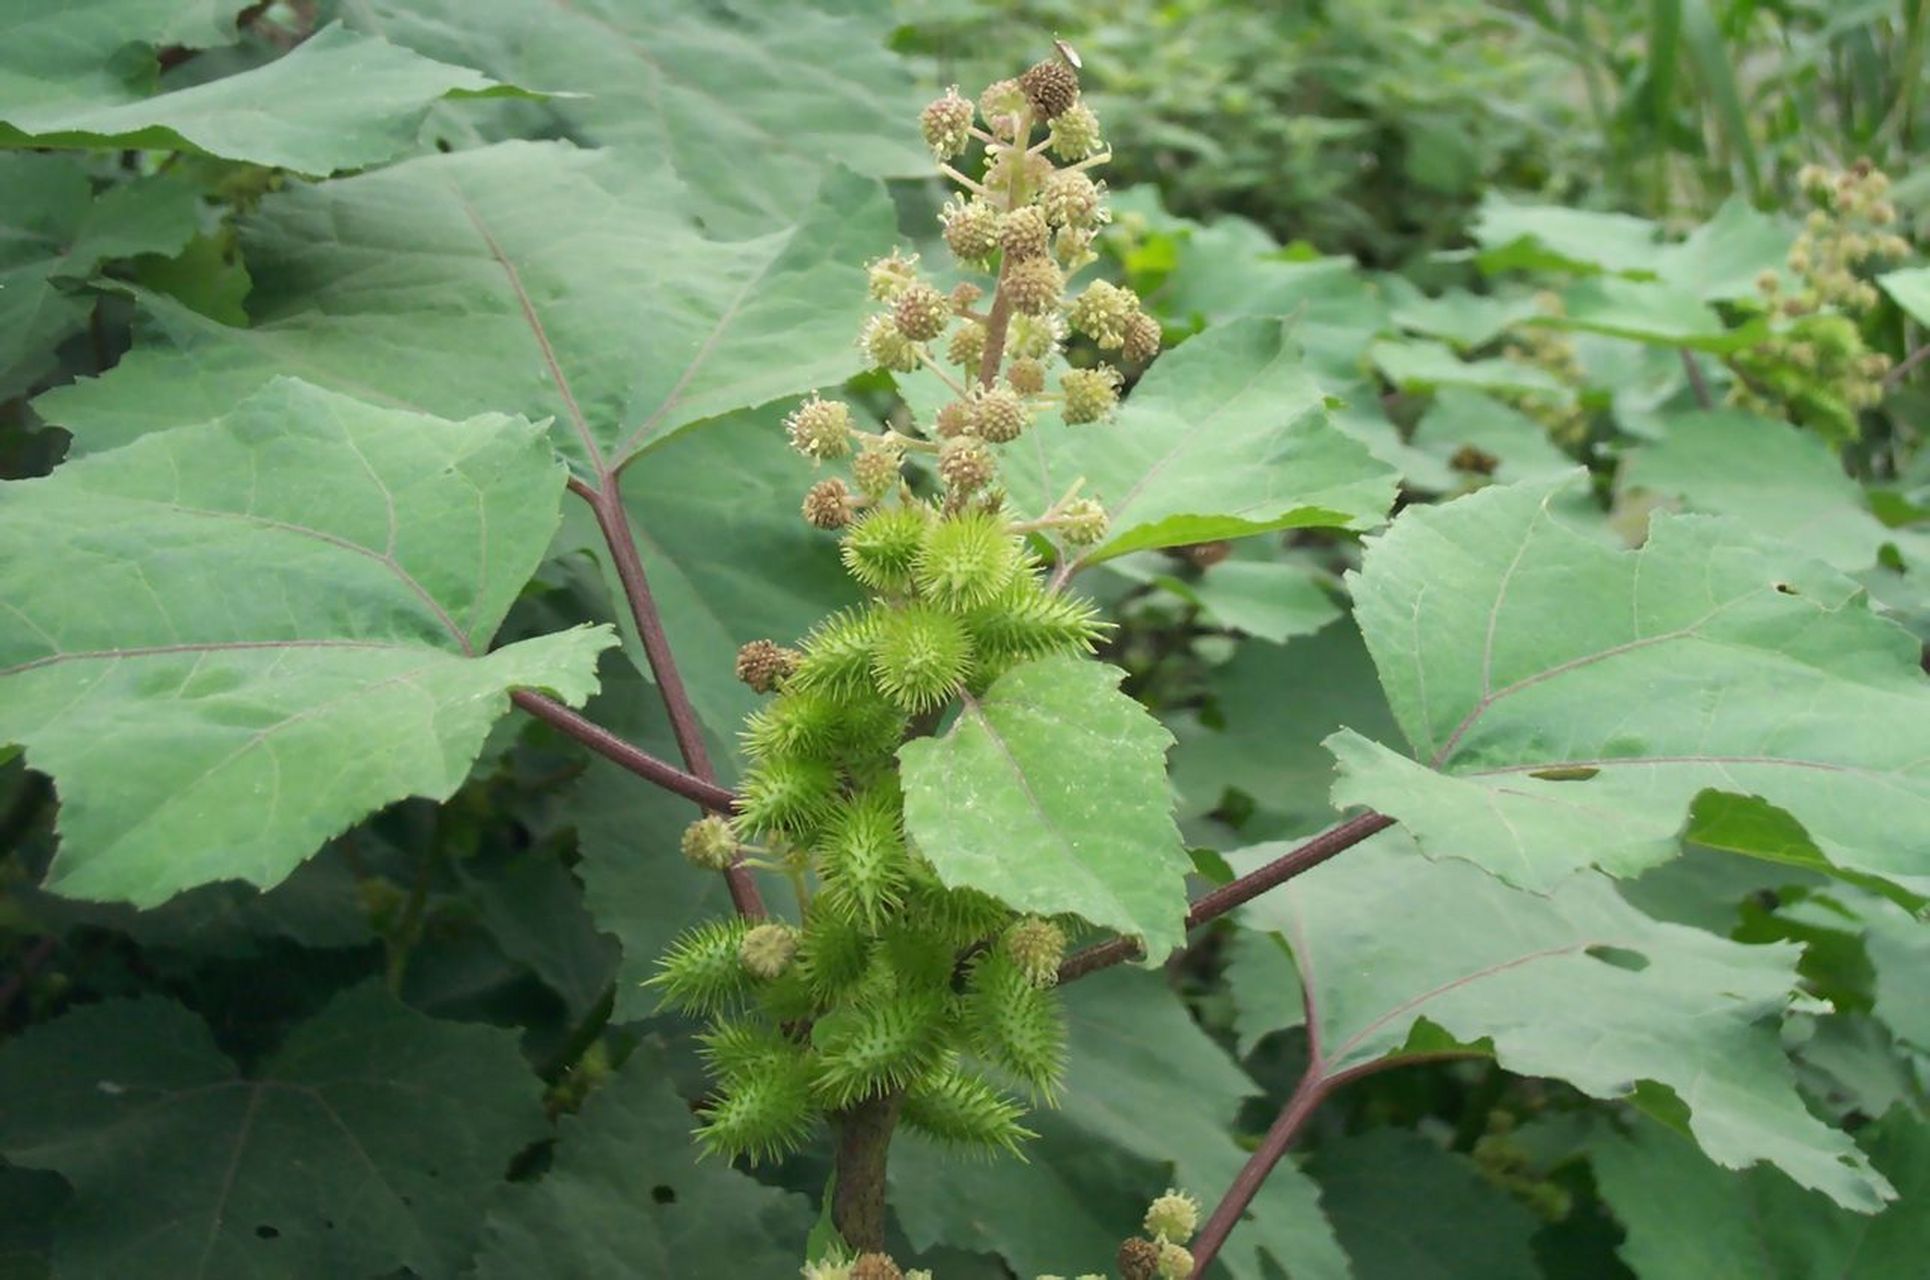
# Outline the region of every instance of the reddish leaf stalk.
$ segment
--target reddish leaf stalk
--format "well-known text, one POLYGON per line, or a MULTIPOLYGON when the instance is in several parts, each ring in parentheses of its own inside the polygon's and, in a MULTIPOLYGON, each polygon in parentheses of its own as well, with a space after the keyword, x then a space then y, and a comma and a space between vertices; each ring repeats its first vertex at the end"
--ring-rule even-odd
POLYGON ((515 705, 623 768, 656 785, 691 800, 711 810, 728 812, 734 800, 734 794, 722 787, 679 768, 618 737, 596 723, 551 698, 529 690, 516 690, 511 695, 515 705))
MULTIPOLYGON (((1192 929, 1230 911, 1391 826, 1394 819, 1371 810, 1332 827, 1271 862, 1204 895, 1193 904, 1186 917, 1185 928, 1192 929)), ((1083 949, 1068 957, 1058 970, 1061 984, 1143 954, 1137 939, 1121 937, 1083 949)))
MULTIPOLYGON (((568 486, 588 503, 610 551, 617 575, 687 769, 701 782, 716 786, 716 774, 703 739, 701 725, 675 662, 622 501, 616 475, 607 473, 596 488, 572 476, 568 486)), ((766 914, 760 893, 748 869, 735 864, 724 871, 734 907, 742 915, 754 917, 766 914)), ((728 811, 728 803, 716 807, 728 811)))
POLYGON ((1202 1229, 1193 1246, 1194 1274, 1204 1275, 1248 1207, 1315 1109, 1323 1102, 1340 1078, 1323 1078, 1311 1065, 1258 1147, 1240 1171, 1202 1229))
POLYGON ((1681 361, 1700 409, 1709 410, 1714 407, 1714 401, 1703 371, 1689 348, 1680 348, 1679 353, 1681 361))

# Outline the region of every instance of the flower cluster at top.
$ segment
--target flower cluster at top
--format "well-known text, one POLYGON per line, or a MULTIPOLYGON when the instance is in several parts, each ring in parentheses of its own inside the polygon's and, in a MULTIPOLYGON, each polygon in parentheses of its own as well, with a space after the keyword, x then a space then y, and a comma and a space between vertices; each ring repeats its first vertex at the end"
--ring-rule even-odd
MULTIPOLYGON (((858 428, 847 404, 813 397, 786 421, 792 447, 819 462, 850 461, 851 483, 838 476, 814 484, 803 503, 806 520, 823 529, 842 529, 861 512, 902 493, 907 455, 923 455, 937 476, 943 512, 1001 512, 1006 499, 998 483, 998 452, 1026 433, 1049 405, 1068 426, 1099 422, 1113 416, 1125 378, 1119 366, 1104 359, 1086 368, 1066 365, 1063 348, 1071 332, 1088 336, 1103 355, 1127 365, 1142 365, 1160 350, 1161 327, 1130 290, 1099 279, 1070 295, 1067 278, 1095 260, 1093 239, 1110 218, 1104 185, 1089 174, 1108 159, 1096 117, 1079 96, 1077 74, 1055 58, 986 88, 975 104, 952 89, 924 109, 919 123, 943 173, 961 188, 940 213, 944 241, 961 268, 993 276, 991 291, 969 279, 945 291, 924 274, 917 257, 894 253, 869 265, 869 295, 882 306, 863 325, 858 343, 872 365, 902 376, 926 372, 943 383, 949 396, 926 423, 876 432, 858 428), (976 155, 977 178, 956 167, 976 155)), ((1107 516, 1097 500, 1078 497, 1077 486, 1046 511, 1014 526, 1019 531, 1056 535, 1075 548, 1104 538, 1107 516)))
POLYGON ((1730 402, 1756 412, 1789 417, 1812 426, 1840 443, 1858 437, 1858 413, 1882 401, 1891 360, 1865 343, 1860 322, 1879 305, 1879 293, 1868 277, 1876 266, 1908 256, 1911 244, 1893 230, 1898 214, 1888 195, 1890 179, 1867 160, 1860 160, 1846 171, 1831 171, 1812 164, 1801 169, 1799 183, 1815 205, 1786 259, 1792 286, 1778 272, 1764 271, 1757 285, 1773 327, 1764 339, 1731 359, 1738 378, 1730 391, 1730 402))

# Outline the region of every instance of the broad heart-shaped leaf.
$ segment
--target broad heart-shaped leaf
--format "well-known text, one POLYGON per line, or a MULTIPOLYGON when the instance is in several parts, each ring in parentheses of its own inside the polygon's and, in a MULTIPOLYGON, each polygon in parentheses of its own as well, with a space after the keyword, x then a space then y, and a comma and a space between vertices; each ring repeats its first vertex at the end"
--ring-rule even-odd
POLYGON ((1930 1123, 1899 1108, 1858 1134, 1874 1165, 1896 1185, 1900 1199, 1877 1216, 1849 1213, 1767 1168, 1732 1174, 1713 1165, 1676 1134, 1654 1123, 1641 1124, 1624 1136, 1603 1129, 1589 1145, 1597 1187, 1628 1233, 1618 1252, 1641 1280, 1814 1280, 1817 1276, 1861 1280, 1919 1280, 1930 1252, 1930 1215, 1923 1208, 1930 1191, 1930 1123))
POLYGON ((1437 490, 1450 490, 1469 480, 1470 464, 1493 460, 1493 478, 1503 483, 1569 473, 1574 461, 1550 441, 1546 429, 1527 415, 1478 391, 1449 387, 1437 391, 1415 428, 1411 442, 1414 450, 1439 460, 1437 474, 1405 477, 1409 483, 1437 490))
POLYGON ((434 57, 557 94, 544 110, 555 121, 540 132, 562 131, 588 145, 613 146, 650 168, 670 168, 696 195, 695 209, 715 232, 738 237, 790 225, 832 160, 877 178, 931 174, 931 154, 920 144, 916 120, 923 103, 904 65, 885 45, 895 23, 890 6, 877 0, 799 0, 774 7, 759 0, 452 0, 347 0, 343 17, 352 24, 434 57))
POLYGON ((426 1276, 452 1276, 481 1226, 482 1203, 518 1150, 544 1133, 539 1086, 508 1030, 433 1021, 401 1005, 377 987, 365 986, 338 997, 312 1020, 300 1025, 258 1072, 240 1075, 195 1014, 157 996, 86 1006, 26 1033, 0 1050, 0 1153, 17 1166, 55 1170, 75 1188, 55 1222, 54 1273, 72 1280, 112 1280, 135 1275, 185 1280, 332 1280, 408 1270, 426 1276))
POLYGON ((1727 199, 1710 220, 1690 232, 1681 242, 1664 248, 1654 260, 1657 278, 1709 302, 1759 297, 1758 280, 1764 271, 1786 272, 1787 254, 1797 234, 1793 220, 1757 210, 1741 195, 1727 199))
POLYGON ((1442 388, 1463 388, 1488 392, 1508 392, 1537 395, 1565 402, 1572 398, 1572 391, 1543 368, 1520 361, 1497 358, 1463 361, 1446 344, 1425 340, 1375 342, 1369 352, 1374 363, 1389 382, 1402 389, 1420 391, 1442 388))
POLYGON ((71 0, 59 5, 23 6, 10 12, 5 41, 0 44, 0 103, 32 104, 63 95, 104 99, 154 88, 159 64, 128 45, 206 47, 227 44, 235 37, 233 18, 239 7, 226 0, 71 0))
POLYGON ((1622 551, 1569 528, 1550 512, 1564 481, 1493 487, 1434 509, 1411 509, 1369 548, 1352 584, 1357 617, 1415 761, 1346 730, 1328 740, 1342 767, 1335 804, 1375 806, 1403 821, 1429 855, 1467 858, 1520 886, 1545 889, 1583 865, 1628 875, 1673 856, 1692 804, 1688 835, 1717 848, 1880 876, 1917 894, 1930 891, 1930 694, 1913 637, 1869 611, 1855 583, 1820 564, 1760 543, 1728 520, 1658 513, 1640 551, 1622 551))
MULTIPOLYGON (((1420 858, 1403 832, 1376 836, 1242 909, 1246 925, 1280 931, 1291 948, 1304 986, 1312 1044, 1310 1079, 1318 1086, 1441 1048, 1439 1033, 1486 1050, 1511 1072, 1558 1078, 1597 1098, 1631 1097, 1691 1132, 1713 1159, 1731 1169, 1766 1161, 1851 1209, 1872 1213, 1892 1192, 1845 1135, 1811 1116, 1798 1095, 1774 1025, 1797 989, 1798 946, 1744 946, 1695 929, 1657 922, 1630 907, 1598 873, 1577 874, 1545 896, 1514 888, 1466 863, 1420 858)), ((1258 846, 1229 861, 1243 869, 1284 853, 1286 846, 1258 846)))
POLYGON ((1322 391, 1304 367, 1286 321, 1251 317, 1211 329, 1158 359, 1127 399, 1115 422, 1068 428, 1052 423, 1033 430, 1031 442, 1013 446, 1004 472, 1012 494, 1026 509, 1042 509, 1080 478, 1085 492, 1104 501, 1111 519, 1111 536, 1082 557, 1089 564, 1131 551, 1313 526, 1365 529, 1379 524, 1396 495, 1396 474, 1325 420, 1322 391))
MULTIPOLYGON (((1147 1201, 1170 1185, 1183 1189, 1210 1205, 1230 1186, 1248 1154, 1233 1134, 1243 1100, 1260 1090, 1199 1027, 1160 974, 1121 968, 1095 974, 1064 991, 1070 1043, 1062 1110, 1041 1110, 1026 1119, 1042 1136, 1025 1147, 1026 1162, 967 1163, 909 1138, 894 1146, 890 1171, 896 1215, 917 1248, 941 1243, 1002 1253, 1020 1275, 1109 1273, 1121 1238, 1138 1230, 1147 1201)), ((1296 1280, 1346 1280, 1350 1270, 1319 1207, 1314 1183, 1289 1159, 1275 1169, 1220 1256, 1225 1275, 1244 1280, 1290 1275, 1296 1280)))
POLYGON ((94 300, 62 286, 91 276, 103 258, 178 251, 197 230, 197 198, 192 186, 161 175, 110 188, 96 199, 87 170, 76 157, 50 154, 0 153, 0 189, 8 194, 0 211, 0 399, 24 392, 54 364, 54 346, 85 328, 94 300))
POLYGON ((981 698, 968 699, 953 725, 943 736, 912 740, 900 749, 907 832, 945 884, 983 890, 1020 911, 1075 914, 1095 925, 1143 938, 1149 963, 1156 963, 1184 939, 1185 877, 1190 865, 1173 820, 1163 755, 1173 738, 1142 706, 1116 688, 1124 672, 1107 664, 1063 655, 1028 663, 999 676, 981 698))
POLYGON ((414 150, 419 126, 432 104, 449 95, 522 94, 463 66, 450 66, 332 23, 281 58, 238 74, 149 97, 96 71, 45 55, 78 36, 103 63, 123 57, 123 40, 99 5, 27 6, 35 16, 22 25, 10 24, 0 57, 0 146, 184 150, 318 175, 379 163, 414 150))
POLYGON ((281 372, 367 399, 452 417, 495 411, 553 420, 557 446, 587 475, 614 468, 693 422, 842 381, 863 363, 852 340, 867 306, 862 263, 892 239, 892 209, 879 184, 841 172, 782 230, 737 243, 706 239, 689 215, 686 194, 662 171, 644 173, 608 152, 585 152, 561 143, 506 143, 474 151, 418 159, 362 176, 288 190, 270 198, 244 227, 256 327, 234 330, 152 296, 142 343, 108 376, 41 399, 39 409, 88 448, 107 447, 172 420, 185 407, 232 401, 281 372))
POLYGON ((0 492, 0 741, 24 743, 30 763, 53 776, 61 792, 61 846, 48 887, 72 896, 154 904, 183 889, 221 878, 272 886, 328 837, 375 808, 415 793, 444 799, 458 787, 514 687, 546 687, 574 704, 594 690, 595 655, 613 640, 606 629, 582 628, 483 652, 555 529, 564 474, 540 429, 502 415, 456 423, 373 406, 284 379, 215 422, 177 428, 0 492))
POLYGON ((630 1280, 634 1277, 775 1276, 794 1274, 815 1214, 805 1197, 760 1184, 718 1160, 700 1161, 690 1139, 690 1106, 671 1088, 669 1066, 661 1046, 646 1040, 613 1079, 599 1088, 578 1115, 563 1120, 553 1163, 538 1181, 504 1185, 489 1211, 473 1276, 480 1280, 521 1280, 542 1275, 573 1280, 630 1280))
POLYGON ((1885 545, 1896 545, 1912 563, 1930 565, 1930 535, 1890 529, 1871 513, 1867 495, 1844 471, 1835 451, 1815 433, 1739 411, 1677 414, 1664 419, 1667 434, 1657 442, 1630 451, 1619 478, 1621 486, 1683 501, 1689 508, 1732 517, 1765 538, 1785 541, 1847 573, 1872 567, 1885 545))

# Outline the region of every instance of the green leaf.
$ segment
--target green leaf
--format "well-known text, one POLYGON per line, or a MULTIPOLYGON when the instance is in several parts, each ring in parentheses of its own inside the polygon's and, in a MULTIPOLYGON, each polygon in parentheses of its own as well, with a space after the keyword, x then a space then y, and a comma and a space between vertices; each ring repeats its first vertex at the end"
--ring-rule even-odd
POLYGON ((1 46, 0 146, 183 150, 318 175, 381 163, 415 149, 419 126, 432 104, 450 94, 524 94, 464 67, 450 66, 332 23, 275 61, 237 74, 151 97, 81 61, 114 62, 123 40, 99 5, 45 7, 23 30, 14 26, 1 46))
POLYGON ((1630 450, 1619 478, 1624 490, 1644 490, 1666 498, 1679 498, 1692 509, 1733 517, 1765 539, 1781 540, 1846 572, 1872 568, 1884 546, 1898 543, 1930 562, 1930 537, 1890 529, 1872 514, 1863 489, 1845 474, 1835 451, 1815 433, 1738 411, 1670 415, 1666 420, 1667 434, 1658 442, 1630 450))
POLYGON ((654 0, 645 6, 622 0, 584 0, 561 6, 542 0, 353 0, 345 16, 352 24, 441 60, 482 69, 495 77, 560 93, 544 109, 554 122, 524 131, 544 137, 560 130, 588 145, 617 147, 648 170, 668 169, 696 195, 692 208, 718 234, 740 236, 791 225, 832 159, 873 177, 925 176, 934 169, 930 153, 919 142, 916 115, 923 104, 903 63, 884 47, 893 23, 886 7, 809 0, 774 8, 741 0, 654 0))
POLYGON ((104 378, 43 397, 37 407, 89 448, 102 448, 241 397, 280 372, 364 398, 456 418, 491 411, 554 419, 558 445, 586 475, 618 466, 695 422, 844 380, 863 363, 852 339, 866 310, 863 263, 893 236, 890 204, 877 184, 838 173, 786 229, 739 243, 708 240, 690 218, 685 195, 660 172, 645 175, 607 152, 584 152, 556 143, 508 143, 476 151, 416 160, 358 177, 293 189, 270 198, 244 227, 256 328, 233 330, 156 297, 144 300, 149 322, 135 351, 104 378))
POLYGON ((1757 281, 1765 270, 1785 274, 1787 255, 1796 237, 1796 229, 1786 217, 1760 211, 1739 195, 1728 198, 1709 221, 1693 229, 1681 243, 1665 247, 1654 259, 1657 277, 1707 302, 1760 298, 1757 281))
POLYGON ((1252 929, 1235 930, 1228 944, 1228 959, 1224 975, 1227 991, 1234 1005, 1233 1027, 1237 1051, 1243 1058, 1252 1053, 1262 1039, 1273 1032, 1304 1025, 1304 1009, 1299 978, 1290 950, 1276 935, 1252 929))
POLYGON ((1425 391, 1440 387, 1548 396, 1564 403, 1572 399, 1572 391, 1547 370, 1525 362, 1500 358, 1463 361, 1445 344, 1421 340, 1375 342, 1369 351, 1370 358, 1387 380, 1403 390, 1425 391))
POLYGON ((1900 1108, 1860 1134, 1872 1161, 1897 1187, 1900 1201, 1874 1217, 1846 1212, 1823 1196, 1804 1191, 1773 1170, 1757 1169, 1741 1174, 1724 1172, 1660 1124, 1640 1124, 1625 1135, 1602 1128, 1590 1146, 1597 1187, 1628 1233, 1618 1253, 1642 1280, 1797 1280, 1827 1276, 1874 1280, 1917 1280, 1930 1253, 1930 1217, 1921 1208, 1930 1191, 1930 1124, 1900 1108))
POLYGON ((1519 322, 1537 315, 1539 308, 1531 293, 1503 296, 1476 294, 1464 289, 1450 289, 1434 297, 1425 296, 1402 276, 1390 275, 1382 278, 1385 290, 1395 298, 1391 312, 1393 321, 1407 332, 1448 342, 1464 351, 1488 345, 1519 322))
POLYGON ((96 198, 86 168, 73 156, 0 152, 0 186, 9 196, 0 213, 0 399, 21 393, 52 368, 54 347, 86 328, 94 300, 71 286, 92 277, 103 259, 146 253, 174 253, 196 233, 196 198, 191 186, 159 175, 111 188, 96 198))
POLYGON ((1325 420, 1322 390, 1305 370, 1285 322, 1250 318, 1216 327, 1160 358, 1129 396, 1114 423, 1061 429, 1056 423, 1037 428, 1037 450, 1016 446, 1006 467, 1007 484, 1021 504, 1041 511, 1077 479, 1085 480, 1083 492, 1105 501, 1112 521, 1110 538, 1081 558, 1086 565, 1136 550, 1315 526, 1363 529, 1379 524, 1394 498, 1397 476, 1359 444, 1333 429, 1325 420))
POLYGON ((1313 1166, 1323 1205, 1351 1262, 1356 1280, 1541 1280, 1530 1239, 1541 1224, 1530 1212, 1482 1177, 1470 1160, 1416 1134, 1392 1129, 1376 1129, 1322 1146, 1313 1166))
POLYGON ((32 103, 63 96, 106 100, 153 90, 159 67, 150 50, 166 46, 206 48, 229 43, 235 36, 233 16, 239 7, 226 0, 89 0, 83 3, 37 6, 17 11, 20 20, 9 24, 6 44, 0 48, 0 102, 32 103))
POLYGON ((1238 647, 1230 660, 1207 676, 1212 716, 1178 720, 1171 768, 1184 818, 1195 818, 1219 807, 1228 790, 1244 794, 1258 811, 1240 825, 1250 838, 1301 833, 1327 825, 1337 814, 1329 799, 1334 777, 1333 759, 1319 742, 1344 725, 1377 737, 1397 732, 1356 627, 1350 621, 1279 647, 1249 644, 1238 647))
POLYGON ((777 1276, 794 1272, 814 1215, 804 1197, 759 1183, 718 1161, 699 1161, 690 1140, 691 1109, 671 1086, 665 1053, 648 1041, 586 1103, 580 1115, 562 1120, 553 1164, 538 1181, 504 1186, 490 1207, 474 1272, 478 1280, 520 1280, 535 1276, 566 1276, 574 1280, 624 1280, 645 1276, 777 1276))
MULTIPOLYGON (((1310 1078, 1317 1084, 1438 1048, 1441 1031, 1463 1045, 1477 1045, 1512 1072, 1561 1079, 1596 1098, 1631 1098, 1682 1122, 1714 1160, 1731 1169, 1766 1161, 1852 1209, 1873 1213, 1893 1192, 1844 1135, 1810 1116, 1798 1094, 1774 1024, 1797 989, 1797 946, 1743 946, 1695 929, 1656 922, 1627 905, 1600 874, 1578 874, 1543 896, 1514 888, 1466 863, 1420 858, 1403 832, 1374 837, 1243 908, 1246 925, 1279 930, 1291 947, 1306 989, 1311 1033, 1317 1037, 1310 1078)), ((1232 861, 1241 869, 1285 853, 1284 845, 1254 847, 1232 861)))
POLYGON ((1465 462, 1467 449, 1495 462, 1493 477, 1502 483, 1569 473, 1575 461, 1550 441, 1546 429, 1526 415, 1480 392, 1450 387, 1439 390, 1416 426, 1411 443, 1415 449, 1440 461, 1442 476, 1429 486, 1439 489, 1453 488, 1457 461, 1465 462))
POLYGON ((1342 765, 1334 803, 1373 805, 1403 821, 1431 857, 1466 857, 1517 885, 1545 889, 1586 864, 1626 876, 1673 856, 1691 804, 1690 837, 1737 852, 1865 873, 1923 894, 1930 879, 1930 697, 1913 637, 1868 610, 1855 583, 1818 563, 1776 552, 1726 520, 1658 514, 1640 551, 1620 551, 1568 526, 1551 513, 1562 482, 1492 487, 1436 509, 1411 509, 1369 548, 1352 584, 1358 618, 1414 761, 1346 729, 1327 741, 1342 765))
POLYGON ((1930 266, 1893 271, 1877 277, 1877 282, 1905 312, 1920 324, 1930 326, 1930 266))
MULTIPOLYGON (((1027 1120, 1042 1136, 1025 1147, 1026 1161, 985 1166, 946 1160, 915 1140, 893 1147, 891 1171, 894 1209, 916 1248, 940 1243, 1001 1252, 1020 1274, 1107 1272, 1121 1238, 1137 1230, 1147 1204, 1168 1186, 1180 1187, 1210 1205, 1229 1187, 1248 1155, 1232 1134, 1243 1101, 1259 1089, 1199 1027, 1159 974, 1117 968, 1090 976, 1064 991, 1070 1047, 1062 1110, 1037 1112, 1027 1120)), ((1261 1280, 1285 1271, 1297 1280, 1346 1280, 1348 1265, 1320 1211, 1313 1182, 1290 1159, 1277 1166, 1220 1256, 1234 1280, 1261 1280)))
POLYGON ((1655 270, 1657 228, 1653 222, 1623 214, 1588 211, 1548 205, 1519 205, 1492 193, 1485 198, 1472 234, 1482 249, 1480 264, 1491 273, 1512 270, 1632 273, 1651 274, 1655 270))
POLYGON ((1172 818, 1163 757, 1173 738, 1141 706, 1116 688, 1124 673, 1105 663, 1059 656, 1017 667, 998 678, 981 698, 968 698, 954 725, 943 736, 913 740, 900 748, 907 832, 945 884, 983 890, 1021 911, 1076 914, 1090 923, 1144 939, 1148 963, 1156 963, 1184 939, 1185 873, 1191 868, 1172 818))
POLYGON ((564 475, 539 428, 499 415, 457 423, 375 407, 293 381, 279 381, 219 420, 169 431, 4 489, 0 528, 0 741, 18 742, 61 789, 61 846, 47 884, 62 894, 152 905, 185 888, 223 878, 271 886, 328 838, 372 809, 413 794, 445 798, 460 784, 513 687, 544 687, 575 704, 593 691, 595 655, 612 641, 605 629, 581 628, 485 652, 504 614, 541 558, 555 524, 564 475))
POLYGON ((433 1021, 400 1005, 377 987, 365 986, 341 996, 295 1031, 256 1073, 240 1075, 197 1016, 156 996, 86 1006, 30 1031, 0 1050, 0 1148, 15 1165, 57 1171, 75 1191, 55 1221, 54 1274, 74 1280, 149 1275, 195 1280, 328 1280, 409 1270, 447 1276, 465 1259, 481 1220, 480 1204, 519 1148, 543 1134, 539 1089, 508 1030, 433 1021))
POLYGON ((1298 564, 1264 560, 1230 559, 1208 569, 1197 581, 1187 583, 1166 577, 1161 584, 1202 607, 1216 624, 1277 644, 1299 636, 1312 634, 1341 616, 1341 611, 1310 569, 1298 564))

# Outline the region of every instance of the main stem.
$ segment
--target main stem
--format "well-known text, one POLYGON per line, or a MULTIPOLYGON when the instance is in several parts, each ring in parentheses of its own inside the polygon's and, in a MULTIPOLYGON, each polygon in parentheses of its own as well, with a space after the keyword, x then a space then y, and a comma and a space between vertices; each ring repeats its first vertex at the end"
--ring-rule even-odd
POLYGON ((832 1215, 833 1222, 846 1245, 859 1252, 881 1252, 885 1250, 887 1160, 890 1140, 903 1104, 903 1094, 895 1091, 862 1101, 839 1114, 832 1215))
POLYGON ((1332 1089, 1334 1083, 1310 1066, 1267 1134, 1215 1208, 1193 1245, 1194 1274, 1204 1275, 1243 1214, 1308 1119, 1332 1089))
MULTIPOLYGON (((616 474, 609 473, 596 488, 572 477, 569 487, 587 501, 611 553, 613 563, 682 756, 689 771, 703 782, 716 786, 716 774, 703 739, 701 724, 677 668, 622 501, 616 474)), ((748 869, 736 863, 724 871, 734 907, 740 915, 757 918, 766 914, 760 892, 748 869)))

